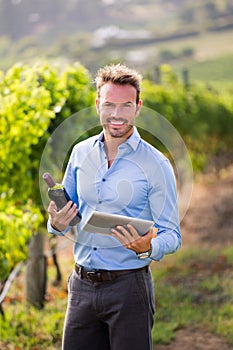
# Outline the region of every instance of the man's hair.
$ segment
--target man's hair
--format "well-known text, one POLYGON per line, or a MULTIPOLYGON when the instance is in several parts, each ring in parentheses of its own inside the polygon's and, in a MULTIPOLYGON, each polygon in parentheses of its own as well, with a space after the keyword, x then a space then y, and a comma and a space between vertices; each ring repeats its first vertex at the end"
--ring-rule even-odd
POLYGON ((140 85, 142 80, 142 76, 135 70, 129 68, 124 65, 118 64, 111 64, 99 69, 96 75, 95 80, 98 97, 100 97, 100 90, 103 85, 109 82, 114 83, 112 84, 124 85, 129 84, 133 86, 136 90, 137 95, 136 96, 136 103, 138 104, 140 97, 140 85))

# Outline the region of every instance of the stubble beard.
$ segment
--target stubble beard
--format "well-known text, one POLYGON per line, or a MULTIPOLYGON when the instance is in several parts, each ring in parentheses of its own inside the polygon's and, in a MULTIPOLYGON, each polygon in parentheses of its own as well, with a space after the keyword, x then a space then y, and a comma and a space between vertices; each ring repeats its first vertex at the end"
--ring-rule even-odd
POLYGON ((108 124, 105 124, 104 127, 105 131, 113 138, 128 138, 131 133, 132 128, 133 130, 134 125, 127 125, 127 126, 124 130, 114 129, 114 127, 112 131, 108 124))

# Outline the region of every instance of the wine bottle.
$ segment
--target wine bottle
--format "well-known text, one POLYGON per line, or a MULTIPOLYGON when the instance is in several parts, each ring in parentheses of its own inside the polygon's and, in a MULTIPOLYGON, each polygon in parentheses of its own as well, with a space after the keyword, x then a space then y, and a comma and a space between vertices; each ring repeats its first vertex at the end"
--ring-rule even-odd
MULTIPOLYGON (((48 195, 51 200, 54 201, 59 211, 61 209, 71 200, 63 185, 55 182, 52 177, 49 173, 43 173, 43 178, 47 184, 49 188, 48 191, 48 195)), ((80 222, 81 218, 77 213, 76 217, 73 218, 69 224, 70 226, 74 226, 78 224, 80 222)))

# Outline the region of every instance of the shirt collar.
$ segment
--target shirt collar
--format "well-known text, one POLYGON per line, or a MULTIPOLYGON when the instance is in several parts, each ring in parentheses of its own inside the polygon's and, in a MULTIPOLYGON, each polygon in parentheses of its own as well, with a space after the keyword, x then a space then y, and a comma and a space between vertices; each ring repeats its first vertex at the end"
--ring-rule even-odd
MULTIPOLYGON (((122 146, 127 144, 127 145, 131 146, 131 147, 134 151, 136 150, 139 143, 141 139, 140 135, 136 127, 134 127, 134 129, 133 133, 122 145, 122 146)), ((103 130, 100 134, 96 135, 95 139, 94 137, 93 147, 98 143, 102 143, 103 141, 104 134, 103 130)))

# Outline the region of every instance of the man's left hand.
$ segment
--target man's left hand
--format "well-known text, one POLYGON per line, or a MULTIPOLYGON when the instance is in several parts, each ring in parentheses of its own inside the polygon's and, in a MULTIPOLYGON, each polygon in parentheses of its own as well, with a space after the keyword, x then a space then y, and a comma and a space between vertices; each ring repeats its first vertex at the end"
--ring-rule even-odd
POLYGON ((135 251, 136 253, 140 253, 145 252, 149 250, 151 245, 151 241, 153 237, 153 229, 152 229, 148 232, 142 236, 139 235, 137 231, 132 225, 128 224, 127 223, 126 227, 122 226, 119 225, 112 229, 112 235, 120 241, 122 245, 123 245, 128 249, 135 251))

